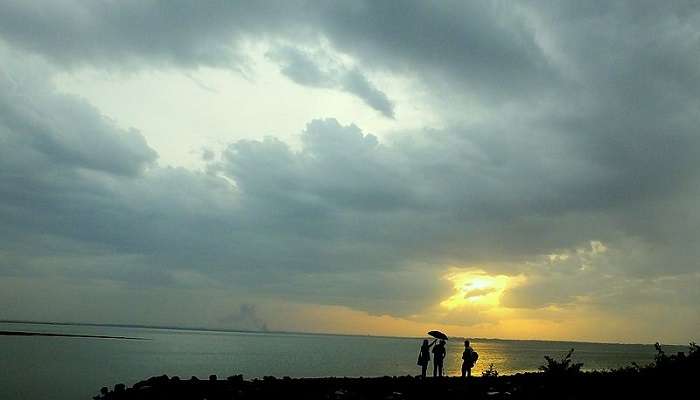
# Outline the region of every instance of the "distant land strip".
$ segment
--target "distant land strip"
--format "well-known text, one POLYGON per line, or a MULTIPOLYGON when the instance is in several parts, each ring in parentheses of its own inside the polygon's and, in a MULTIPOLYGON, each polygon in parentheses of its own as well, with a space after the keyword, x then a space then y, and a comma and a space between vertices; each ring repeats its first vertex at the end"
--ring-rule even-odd
POLYGON ((90 338, 111 339, 134 340, 151 340, 147 338, 131 337, 118 336, 98 335, 77 334, 59 333, 46 333, 36 332, 14 331, 0 331, 0 336, 38 336, 61 337, 67 337, 90 338))
POLYGON ((419 339, 414 337, 383 335, 336 333, 275 330, 257 330, 235 329, 183 326, 150 325, 140 324, 126 324, 104 323, 80 322, 66 322, 44 321, 20 320, 10 320, 0 319, 0 323, 24 324, 47 325, 70 326, 118 327, 119 328, 138 328, 167 330, 190 331, 196 331, 220 333, 268 334, 281 334, 326 336, 357 337, 391 338, 400 339, 419 339))
MULTIPOLYGON (((89 322, 70 322, 44 321, 13 319, 0 319, 0 323, 44 325, 73 326, 108 327, 129 328, 137 328, 167 330, 231 333, 258 334, 283 334, 321 336, 356 337, 389 338, 394 339, 421 340, 425 337, 405 336, 379 335, 353 333, 339 333, 304 331, 268 330, 257 330, 235 329, 188 326, 170 326, 164 325, 101 323, 89 322)), ((476 337, 451 336, 450 340, 457 341, 461 341, 465 339, 481 341, 502 342, 554 342, 559 343, 617 345, 651 345, 654 343, 622 342, 600 342, 581 340, 547 339, 510 339, 498 338, 476 337)), ((687 346, 683 343, 669 343, 666 345, 681 346, 687 346)), ((130 338, 133 339, 144 339, 142 338, 130 338)))

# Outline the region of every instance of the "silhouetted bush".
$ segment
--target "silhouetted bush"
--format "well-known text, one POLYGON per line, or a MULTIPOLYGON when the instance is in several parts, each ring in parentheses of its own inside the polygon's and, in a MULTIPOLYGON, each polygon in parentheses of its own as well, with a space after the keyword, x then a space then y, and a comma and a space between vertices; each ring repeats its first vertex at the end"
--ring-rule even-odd
POLYGON ((655 345, 656 353, 652 362, 645 366, 641 366, 633 362, 631 365, 615 369, 611 369, 609 373, 617 376, 652 375, 687 375, 700 373, 700 346, 693 342, 689 343, 689 349, 688 353, 680 352, 668 356, 662 348, 662 345, 657 342, 655 345))
POLYGON ((547 365, 541 365, 538 369, 548 375, 556 376, 573 375, 580 373, 583 363, 572 363, 571 357, 574 351, 573 347, 564 357, 559 360, 554 359, 548 356, 544 356, 547 365))
POLYGON ((494 366, 492 362, 489 366, 489 368, 483 371, 482 372, 482 377, 487 378, 495 378, 499 376, 499 374, 495 367, 494 366))
POLYGON ((657 342, 655 346, 657 353, 652 364, 648 365, 646 369, 652 369, 662 373, 697 372, 700 368, 700 347, 694 342, 689 343, 689 350, 687 354, 683 352, 679 352, 673 355, 667 355, 663 350, 660 344, 657 342))

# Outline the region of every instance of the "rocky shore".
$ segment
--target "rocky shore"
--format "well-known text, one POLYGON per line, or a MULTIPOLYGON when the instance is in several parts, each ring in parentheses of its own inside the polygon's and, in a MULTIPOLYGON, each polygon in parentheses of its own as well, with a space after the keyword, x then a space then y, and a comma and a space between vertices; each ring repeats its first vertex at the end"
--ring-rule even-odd
POLYGON ((551 377, 536 373, 491 378, 476 377, 471 379, 453 378, 430 378, 423 380, 416 377, 338 378, 301 378, 297 379, 268 377, 261 379, 245 380, 240 376, 233 376, 223 380, 216 379, 202 380, 195 378, 184 380, 174 377, 163 376, 150 378, 129 388, 119 385, 110 391, 105 388, 95 399, 110 400, 180 399, 184 400, 267 399, 368 399, 397 400, 402 399, 598 399, 604 398, 619 399, 646 398, 693 398, 697 393, 696 388, 688 382, 672 379, 656 380, 641 376, 617 376, 612 374, 586 373, 570 377, 551 377))

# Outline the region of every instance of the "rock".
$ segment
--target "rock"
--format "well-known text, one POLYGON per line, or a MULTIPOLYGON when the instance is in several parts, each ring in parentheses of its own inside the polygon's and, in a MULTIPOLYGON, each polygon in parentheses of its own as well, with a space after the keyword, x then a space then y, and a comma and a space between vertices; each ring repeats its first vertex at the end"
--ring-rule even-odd
POLYGON ((336 390, 333 394, 333 399, 343 399, 347 397, 348 393, 347 391, 343 389, 338 389, 340 390, 336 390))

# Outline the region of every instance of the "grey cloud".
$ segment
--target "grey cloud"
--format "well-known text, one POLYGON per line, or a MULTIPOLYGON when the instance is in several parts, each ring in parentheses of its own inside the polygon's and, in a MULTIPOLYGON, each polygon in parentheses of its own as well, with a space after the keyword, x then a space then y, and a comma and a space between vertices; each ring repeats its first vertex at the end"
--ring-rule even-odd
POLYGON ((526 283, 507 290, 501 300, 506 307, 539 309, 548 306, 569 307, 577 305, 597 306, 608 311, 624 312, 624 310, 640 312, 640 304, 656 304, 666 302, 677 304, 688 304, 689 298, 697 295, 697 290, 688 290, 687 286, 698 279, 697 272, 694 268, 669 268, 669 264, 682 262, 683 255, 679 257, 671 252, 678 251, 681 247, 669 246, 651 247, 646 243, 630 238, 616 241, 614 248, 604 248, 597 250, 598 245, 594 242, 550 256, 541 256, 529 262, 519 270, 527 277, 526 283))
MULTIPOLYGON (((188 2, 133 1, 116 4, 80 1, 46 3, 38 13, 36 5, 19 2, 7 2, 0 6, 0 36, 13 45, 41 54, 62 65, 72 66, 90 64, 113 68, 138 67, 145 65, 175 65, 187 68, 210 66, 248 70, 249 64, 240 50, 241 42, 258 39, 294 41, 313 47, 321 40, 327 40, 333 48, 357 58, 363 67, 418 77, 435 90, 460 90, 483 101, 496 100, 500 102, 548 92, 549 82, 560 79, 558 71, 537 43, 536 34, 517 7, 493 3, 452 2, 437 5, 414 1, 393 4, 369 2, 329 3, 312 1, 228 2, 193 6, 188 2)), ((391 116, 391 102, 356 71, 348 71, 349 75, 340 79, 340 87, 358 96, 387 116, 391 116)), ((290 76, 303 81, 305 72, 295 67, 286 69, 290 76)))
POLYGON ((341 82, 343 89, 357 96, 362 99, 371 107, 380 112, 387 117, 394 118, 394 105, 389 99, 386 94, 378 89, 357 69, 349 70, 342 78, 341 82))
MULTIPOLYGON (((299 49, 288 46, 283 46, 274 49, 268 52, 267 57, 280 64, 280 71, 289 78, 298 84, 308 86, 330 88, 336 85, 335 78, 331 71, 323 71, 320 65, 312 59, 312 56, 299 49)), ((326 62, 330 62, 327 54, 318 54, 317 56, 326 60, 326 62)))
POLYGON ((28 168, 33 162, 38 169, 45 165, 50 169, 55 164, 63 164, 75 168, 82 168, 126 175, 135 175, 155 161, 157 154, 149 147, 141 134, 134 129, 126 131, 119 129, 109 120, 99 114, 97 110, 85 101, 58 94, 43 82, 46 77, 39 75, 48 71, 39 67, 35 70, 12 60, 16 55, 0 47, 0 57, 7 61, 3 67, 0 77, 0 112, 2 116, 0 127, 6 154, 1 164, 23 164, 28 168))
POLYGON ((204 149, 201 149, 201 159, 205 161, 212 161, 215 157, 216 155, 214 151, 210 149, 206 148, 202 148, 204 149))
POLYGON ((361 71, 356 68, 347 68, 324 53, 318 53, 315 57, 324 60, 330 65, 322 67, 318 62, 312 59, 314 56, 298 49, 286 46, 278 48, 268 53, 268 57, 280 64, 282 73, 298 84, 308 86, 341 90, 354 95, 361 99, 369 106, 389 118, 394 118, 394 105, 389 99, 386 94, 374 86, 361 71))
MULTIPOLYGON (((531 281, 526 286, 522 286, 508 290, 501 300, 501 304, 506 307, 513 308, 532 308, 537 309, 549 306, 555 306, 564 307, 573 305, 581 294, 590 295, 598 294, 598 290, 582 290, 580 277, 544 276, 530 276, 531 281)), ((586 276, 585 283, 586 287, 600 283, 596 280, 591 280, 590 276, 586 276)))
MULTIPOLYGON (((19 92, 33 94, 0 109, 3 121, 14 120, 18 122, 2 127, 0 139, 8 145, 1 148, 3 166, 0 183, 3 195, 0 210, 4 228, 1 236, 5 247, 0 256, 0 269, 3 275, 42 276, 48 274, 128 282, 135 285, 176 286, 179 271, 200 271, 223 282, 240 282, 239 290, 252 285, 269 288, 268 295, 275 293, 277 284, 283 286, 280 296, 295 296, 300 300, 318 300, 331 304, 347 304, 357 297, 357 291, 330 300, 328 290, 295 294, 288 273, 350 270, 355 264, 354 253, 365 246, 368 257, 361 269, 394 268, 381 250, 363 242, 335 244, 331 235, 323 242, 323 236, 342 224, 303 204, 306 199, 284 189, 289 176, 274 177, 292 168, 297 156, 284 143, 270 139, 265 142, 240 142, 224 155, 224 172, 235 167, 237 189, 218 177, 173 168, 145 167, 155 155, 143 140, 131 143, 132 137, 112 128, 88 131, 85 126, 111 126, 94 109, 68 96, 59 96, 37 76, 41 91, 18 87, 19 92), (115 141, 115 145, 95 148, 96 158, 86 158, 75 152, 63 158, 39 141, 21 141, 35 133, 24 128, 33 120, 31 114, 17 113, 17 109, 42 109, 44 118, 66 117, 65 124, 53 126, 47 123, 43 135, 62 145, 63 133, 75 135, 76 140, 65 145, 72 151, 79 147, 79 139, 91 134, 115 141), (68 118, 60 113, 75 111, 70 105, 86 114, 86 118, 68 118), (62 108, 46 106, 55 97, 66 99, 62 108)), ((373 167, 362 163, 367 160, 381 169, 377 138, 362 133, 357 127, 343 127, 333 120, 313 122, 307 131, 308 153, 298 162, 312 169, 335 168, 334 159, 348 149, 363 160, 344 156, 346 167, 360 172, 359 177, 373 173, 373 167)), ((316 182, 311 183, 329 203, 325 207, 330 210, 346 207, 370 210, 376 208, 372 197, 344 199, 360 181, 346 181, 326 176, 318 169, 316 182)), ((367 307, 372 307, 371 291, 379 293, 377 277, 345 287, 368 292, 367 307)), ((340 277, 329 274, 319 281, 330 287, 354 280, 353 276, 340 277)), ((412 298, 393 300, 401 304, 391 309, 409 310, 412 298)), ((397 198, 388 185, 387 190, 372 196, 397 198)), ((351 229, 340 234, 350 237, 354 234, 351 229)))
MULTIPOLYGON (((544 176, 534 188, 511 193, 487 182, 516 182, 519 176, 501 175, 502 160, 490 160, 489 154, 476 165, 461 152, 445 157, 458 149, 480 148, 478 142, 464 142, 461 135, 432 133, 422 147, 409 147, 402 136, 396 144, 383 145, 354 126, 342 126, 334 120, 312 121, 302 135, 302 149, 294 152, 280 140, 242 141, 230 147, 212 170, 226 175, 237 184, 235 190, 220 178, 174 169, 152 169, 137 179, 98 180, 77 176, 58 187, 29 183, 31 191, 44 192, 45 215, 34 224, 21 229, 72 238, 95 246, 93 251, 135 254, 129 272, 115 274, 109 269, 97 274, 122 281, 151 275, 163 285, 173 281, 167 276, 181 270, 196 270, 221 280, 257 287, 259 293, 299 300, 351 306, 378 313, 408 315, 450 293, 434 274, 435 268, 455 262, 518 261, 601 235, 614 240, 615 223, 585 225, 589 209, 577 201, 559 205, 554 213, 532 217, 543 212, 542 206, 560 191, 568 190, 571 184, 544 176), (69 191, 79 189, 68 204, 60 200, 69 191), (581 218, 558 217, 563 212, 581 214, 581 218), (408 268, 415 264, 425 265, 425 272, 408 268), (71 225, 61 224, 60 220, 71 220, 71 225)), ((567 279, 595 286, 597 281, 591 273, 576 277, 547 275, 544 280, 561 291, 553 299, 526 302, 516 291, 509 294, 506 304, 533 307, 543 304, 571 302, 567 279)), ((4 201, 15 209, 8 219, 23 215, 18 211, 37 212, 33 203, 14 204, 4 201)), ((644 274, 659 276, 672 273, 671 269, 651 270, 644 274)), ((676 247, 661 245, 671 255, 676 247)), ((537 286, 533 292, 550 293, 537 286)), ((615 216, 615 208, 604 211, 615 216)), ((512 268, 505 273, 523 272, 512 268)), ((625 267, 616 276, 629 272, 625 267)), ((540 272, 528 271, 535 278, 540 272)))
POLYGON ((221 167, 224 172, 236 181, 243 193, 257 203, 269 201, 279 202, 280 209, 296 207, 290 211, 296 215, 304 215, 302 208, 307 207, 309 212, 316 214, 332 208, 365 210, 369 212, 403 207, 403 203, 411 201, 410 194, 402 181, 410 178, 392 165, 393 152, 381 146, 372 134, 365 135, 355 125, 343 127, 335 119, 311 121, 300 138, 305 148, 299 153, 292 152, 286 144, 276 139, 268 138, 263 141, 241 141, 231 146, 224 154, 225 162, 221 167))
POLYGON ((363 2, 321 6, 321 18, 317 21, 322 31, 339 50, 356 56, 366 64, 400 73, 417 74, 427 81, 433 90, 454 90, 455 86, 471 95, 478 95, 481 101, 499 100, 547 92, 548 83, 559 79, 559 74, 536 41, 535 32, 523 19, 517 7, 496 2, 485 3, 473 2, 449 2, 436 5, 417 1, 397 3, 363 2))
MULTIPOLYGON (((279 15, 274 4, 240 2, 212 3, 206 6, 198 5, 183 1, 172 2, 155 0, 114 3, 60 0, 62 1, 29 4, 21 1, 4 2, 0 7, 0 34, 4 39, 25 49, 39 53, 60 64, 70 66, 93 64, 115 68, 150 63, 166 65, 172 64, 192 68, 202 65, 232 68, 239 68, 246 62, 238 50, 238 41, 251 32, 263 32, 261 20, 279 15)), ((271 25, 280 27, 284 24, 270 21, 271 25)))

